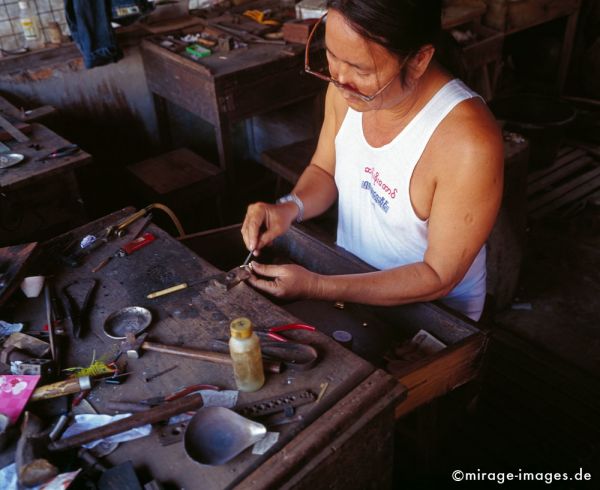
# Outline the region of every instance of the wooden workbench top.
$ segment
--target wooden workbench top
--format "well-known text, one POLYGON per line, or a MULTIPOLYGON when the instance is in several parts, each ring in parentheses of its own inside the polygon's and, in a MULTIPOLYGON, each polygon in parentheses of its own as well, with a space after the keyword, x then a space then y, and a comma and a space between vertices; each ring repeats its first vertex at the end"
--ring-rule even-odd
MULTIPOLYGON (((240 316, 247 316, 260 328, 292 323, 298 320, 243 283, 229 291, 204 285, 152 300, 146 298, 147 293, 185 281, 201 280, 220 271, 196 255, 162 230, 152 225, 148 229, 158 237, 155 242, 127 257, 114 259, 98 273, 93 274, 90 269, 132 238, 127 235, 96 250, 80 267, 71 269, 57 264, 51 252, 61 249, 57 245, 99 230, 123 216, 123 211, 46 244, 39 267, 47 266, 45 273, 55 272, 55 285, 58 292, 66 285, 80 279, 95 277, 99 282, 89 320, 89 331, 82 340, 70 340, 68 366, 87 366, 94 357, 109 356, 117 350, 119 342, 104 336, 103 321, 113 311, 126 306, 144 306, 152 311, 154 319, 148 331, 151 340, 178 345, 208 349, 212 340, 228 335, 230 320, 240 316)), ((180 488, 197 488, 200 480, 204 489, 220 489, 230 487, 260 466, 262 462, 291 441, 296 434, 316 420, 375 370, 371 365, 320 332, 297 331, 285 336, 313 345, 318 350, 320 359, 315 367, 306 371, 286 370, 280 374, 269 374, 265 386, 257 392, 240 394, 239 401, 243 403, 277 396, 293 391, 309 389, 317 394, 322 383, 328 383, 328 388, 320 402, 301 407, 298 411, 305 419, 299 424, 282 426, 278 443, 265 456, 255 456, 248 450, 226 465, 213 467, 200 465, 187 458, 182 443, 162 447, 155 435, 122 444, 108 459, 114 464, 131 459, 135 467, 145 467, 156 480, 175 484, 180 488)), ((181 387, 201 383, 215 384, 228 389, 236 389, 230 367, 147 351, 139 360, 129 360, 128 369, 132 373, 123 385, 97 384, 88 399, 100 413, 108 400, 136 401, 153 396, 171 393, 181 387), (142 372, 154 373, 176 364, 178 368, 146 384, 142 379, 142 372)), ((32 325, 43 325, 43 301, 39 299, 22 301, 16 316, 32 325)))
POLYGON ((66 146, 71 143, 41 124, 33 123, 29 141, 23 142, 10 141, 6 143, 12 153, 18 153, 24 155, 25 159, 20 163, 14 166, 0 170, 0 191, 13 190, 64 172, 72 170, 91 162, 91 156, 82 150, 72 155, 54 159, 42 161, 36 161, 53 151, 66 146))

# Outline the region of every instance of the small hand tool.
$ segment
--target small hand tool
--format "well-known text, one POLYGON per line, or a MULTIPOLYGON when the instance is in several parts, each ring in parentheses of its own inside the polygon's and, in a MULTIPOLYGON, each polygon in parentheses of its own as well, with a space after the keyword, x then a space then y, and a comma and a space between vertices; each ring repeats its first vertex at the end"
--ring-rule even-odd
POLYGON ((57 149, 47 154, 42 157, 36 159, 35 161, 39 162, 43 162, 43 161, 61 158, 75 154, 80 151, 79 146, 75 144, 71 144, 57 149))
MULTIPOLYGON (((147 335, 143 334, 137 338, 132 334, 127 334, 127 340, 121 343, 121 351, 126 353, 129 358, 139 358, 142 350, 147 350, 197 359, 222 364, 226 364, 231 365, 232 361, 229 355, 224 353, 208 351, 187 347, 182 347, 162 344, 151 342, 145 340, 147 335)), ((268 361, 264 360, 263 364, 265 371, 270 372, 279 373, 281 368, 281 363, 273 361, 268 361)))
POLYGON ((89 442, 123 432, 146 424, 159 422, 168 419, 173 416, 189 411, 199 409, 203 403, 201 395, 191 395, 141 413, 135 414, 125 418, 79 434, 50 443, 47 448, 51 451, 59 451, 81 446, 89 442))
POLYGON ((268 9, 264 11, 256 9, 251 10, 247 10, 241 15, 243 15, 251 19, 260 24, 276 26, 280 25, 280 22, 276 20, 268 18, 270 11, 268 9))
POLYGON ((157 238, 152 233, 146 232, 141 236, 136 238, 122 247, 118 250, 113 255, 109 256, 92 269, 92 272, 97 272, 110 262, 114 257, 123 257, 127 256, 153 242, 157 238))
POLYGON ((192 286, 206 283, 212 280, 215 280, 225 285, 228 291, 240 283, 246 280, 250 277, 249 267, 248 265, 253 255, 254 250, 252 250, 241 265, 233 269, 226 273, 221 273, 193 282, 185 282, 157 291, 151 293, 147 295, 147 299, 152 299, 182 290, 192 286))
POLYGON ((48 329, 50 348, 51 356, 53 361, 57 362, 57 353, 55 347, 54 327, 53 326, 51 293, 49 283, 49 281, 46 281, 45 289, 44 290, 45 296, 46 318, 48 329))
POLYGON ((211 281, 215 281, 223 285, 227 291, 231 289, 249 278, 251 274, 247 266, 238 266, 226 273, 220 273, 197 281, 181 283, 161 290, 150 293, 147 296, 148 299, 153 299, 159 297, 185 289, 189 287, 205 284, 211 281))
POLYGON ((240 267, 244 268, 247 267, 254 253, 254 249, 252 250, 251 250, 246 258, 240 267))
POLYGON ((178 365, 174 365, 170 367, 161 371, 155 373, 151 375, 147 375, 144 373, 143 377, 145 382, 147 383, 161 376, 178 368, 178 365))
POLYGON ((85 321, 89 308, 92 296, 97 286, 97 281, 94 279, 81 279, 83 280, 73 282, 63 287, 62 292, 67 301, 69 313, 71 321, 73 334, 75 338, 80 338, 86 329, 85 321), (82 293, 78 295, 74 294, 76 290, 82 290, 82 293), (76 300, 76 296, 82 298, 81 304, 76 300))
POLYGON ((212 390, 219 391, 223 389, 219 386, 204 384, 196 384, 181 389, 168 395, 162 395, 153 397, 135 402, 131 401, 121 401, 111 400, 106 403, 106 408, 112 410, 126 412, 142 412, 150 410, 151 408, 167 402, 176 400, 183 397, 201 390, 212 390))
MULTIPOLYGON (((318 352, 313 346, 306 344, 294 342, 268 341, 261 340, 261 350, 263 357, 263 365, 267 359, 271 362, 277 362, 282 364, 287 368, 297 371, 312 369, 318 360, 318 352)), ((211 347, 220 352, 226 354, 229 350, 227 341, 222 339, 212 340, 211 347)))
POLYGON ((277 333, 290 330, 303 330, 315 332, 316 328, 309 325, 298 323, 294 324, 290 324, 279 326, 267 328, 255 328, 255 330, 259 336, 264 336, 277 341, 282 342, 286 342, 289 340, 277 333))

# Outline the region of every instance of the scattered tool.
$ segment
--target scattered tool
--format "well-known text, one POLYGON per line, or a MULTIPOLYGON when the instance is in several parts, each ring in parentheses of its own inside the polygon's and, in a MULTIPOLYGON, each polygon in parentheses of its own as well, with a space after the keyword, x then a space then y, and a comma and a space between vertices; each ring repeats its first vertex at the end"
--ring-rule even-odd
POLYGON ((51 384, 38 387, 32 394, 30 401, 38 401, 72 394, 91 389, 91 379, 88 375, 83 377, 73 378, 51 384))
POLYGON ((250 277, 250 273, 248 265, 253 255, 254 250, 252 250, 241 265, 225 273, 220 273, 197 281, 189 282, 185 282, 157 291, 148 294, 146 298, 152 299, 176 292, 187 288, 212 281, 216 281, 224 285, 227 291, 231 289, 240 283, 246 280, 250 277))
POLYGON ((252 250, 251 250, 240 267, 244 268, 247 267, 254 253, 254 249, 252 250))
MULTIPOLYGON (((261 341, 261 350, 263 357, 263 364, 268 360, 278 362, 288 368, 298 371, 308 370, 314 366, 318 360, 318 353, 316 349, 310 345, 292 342, 283 342, 277 341, 275 342, 261 341)), ((225 353, 229 351, 228 344, 226 340, 219 339, 212 342, 212 346, 219 352, 225 353)))
POLYGON ((251 274, 249 271, 247 266, 239 266, 226 273, 221 273, 202 279, 198 281, 181 283, 161 290, 150 293, 147 296, 148 299, 153 299, 185 289, 189 287, 196 286, 214 281, 222 285, 226 291, 231 289, 249 278, 251 274))
POLYGON ((38 158, 34 161, 41 162, 49 160, 62 158, 68 156, 74 155, 80 151, 80 147, 76 144, 72 144, 57 149, 41 157, 38 158))
POLYGON ((315 401, 317 397, 311 390, 302 390, 284 394, 276 397, 261 400, 246 404, 236 406, 234 410, 241 415, 246 417, 253 418, 263 417, 286 410, 286 406, 295 408, 315 401))
POLYGON ((115 257, 123 257, 127 256, 153 242, 157 238, 152 233, 146 232, 141 236, 136 238, 122 247, 117 250, 113 255, 109 256, 92 269, 92 272, 97 272, 106 265, 115 257))
POLYGON ((116 311, 110 314, 106 319, 104 323, 104 333, 110 338, 119 340, 126 339, 127 334, 130 333, 137 335, 141 334, 151 323, 152 319, 152 314, 148 309, 137 306, 129 306, 116 311))
POLYGON ((266 426, 247 419, 229 409, 221 407, 207 407, 198 411, 189 422, 185 434, 185 450, 189 457, 202 464, 211 465, 218 465, 223 464, 232 459, 250 446, 263 438, 267 434, 266 426))
POLYGON ((146 424, 150 424, 162 421, 184 412, 196 410, 201 407, 203 403, 201 395, 197 394, 182 398, 151 409, 145 412, 137 413, 117 421, 105 425, 49 444, 48 449, 52 451, 59 451, 81 446, 87 443, 129 430, 146 424))
POLYGON ((269 25, 276 26, 280 25, 280 22, 276 20, 267 18, 271 11, 268 10, 264 11, 255 9, 253 10, 247 10, 242 14, 258 23, 265 25, 269 25))
POLYGON ((58 469, 47 460, 39 457, 43 452, 44 446, 48 439, 48 433, 43 431, 43 421, 30 412, 25 412, 21 431, 21 435, 16 447, 15 458, 19 488, 36 486, 47 482, 58 474, 58 469))
POLYGON ((93 294, 97 286, 97 281, 94 279, 83 279, 72 282, 62 288, 62 292, 66 299, 68 304, 69 316, 71 320, 73 334, 75 338, 80 338, 87 330, 86 319, 93 294), (75 292, 77 289, 82 291, 78 296, 83 298, 80 304, 77 302, 75 292))
POLYGON ((267 337, 270 339, 281 342, 288 342, 288 339, 278 334, 278 332, 282 332, 292 330, 302 330, 314 332, 316 329, 315 327, 308 325, 299 323, 290 324, 267 328, 256 328, 255 330, 259 337, 267 337))
POLYGON ((145 382, 147 383, 161 376, 178 368, 178 365, 174 365, 164 370, 158 372, 151 375, 147 375, 144 373, 143 377, 145 382))
MULTIPOLYGON (((207 351, 186 347, 172 346, 146 341, 147 334, 143 334, 137 338, 132 334, 127 335, 127 340, 122 342, 121 347, 121 352, 125 352, 129 358, 139 358, 142 350, 146 350, 175 355, 222 364, 231 365, 232 361, 230 355, 218 352, 207 351)), ((279 373, 281 369, 281 363, 279 362, 265 360, 263 363, 264 369, 268 372, 279 373)))
POLYGON ((201 384, 191 385, 192 386, 185 387, 170 394, 157 396, 135 402, 125 401, 108 401, 106 407, 111 410, 121 411, 126 412, 126 411, 135 412, 146 411, 155 406, 162 404, 166 402, 173 401, 193 393, 203 390, 212 390, 219 391, 223 388, 215 385, 201 384))
POLYGON ((57 355, 55 341, 52 308, 51 293, 50 288, 49 281, 46 281, 44 292, 45 297, 46 319, 48 327, 49 340, 50 344, 50 350, 52 359, 55 363, 57 360, 57 355))

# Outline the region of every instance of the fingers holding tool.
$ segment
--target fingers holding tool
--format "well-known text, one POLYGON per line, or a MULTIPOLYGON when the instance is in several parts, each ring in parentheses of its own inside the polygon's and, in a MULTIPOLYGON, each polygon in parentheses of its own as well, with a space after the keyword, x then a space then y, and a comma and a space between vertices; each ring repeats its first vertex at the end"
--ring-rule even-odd
POLYGON ((248 249, 253 251, 254 256, 258 256, 263 247, 270 245, 272 241, 287 231, 295 217, 294 210, 284 205, 267 204, 260 202, 249 206, 241 230, 244 241, 248 249))

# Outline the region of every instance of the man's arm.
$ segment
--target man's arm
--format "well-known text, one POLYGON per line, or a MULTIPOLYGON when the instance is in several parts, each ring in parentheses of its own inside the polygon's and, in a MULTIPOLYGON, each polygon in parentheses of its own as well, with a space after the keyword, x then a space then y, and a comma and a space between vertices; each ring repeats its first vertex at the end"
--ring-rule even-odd
POLYGON ((388 270, 362 274, 329 276, 323 276, 295 269, 286 271, 286 266, 264 266, 256 263, 256 273, 275 279, 271 281, 251 281, 256 286, 276 296, 300 295, 327 300, 338 300, 380 305, 393 305, 432 300, 445 296, 461 281, 492 229, 501 200, 503 175, 503 150, 500 132, 492 118, 485 111, 473 121, 453 127, 452 120, 441 129, 437 144, 431 146, 440 148, 426 157, 437 160, 435 187, 429 215, 428 247, 423 261, 388 270))
MULTIPOLYGON (((339 127, 339 98, 334 87, 330 86, 327 93, 325 107, 325 115, 317 147, 311 162, 301 176, 293 191, 302 201, 304 205, 304 219, 308 219, 324 212, 334 203, 337 197, 337 190, 334 179, 335 165, 335 136, 339 127)), ((298 214, 298 206, 293 202, 276 205, 261 202, 249 205, 242 229, 242 235, 249 250, 259 250, 268 245, 277 237, 285 233, 298 214)))

